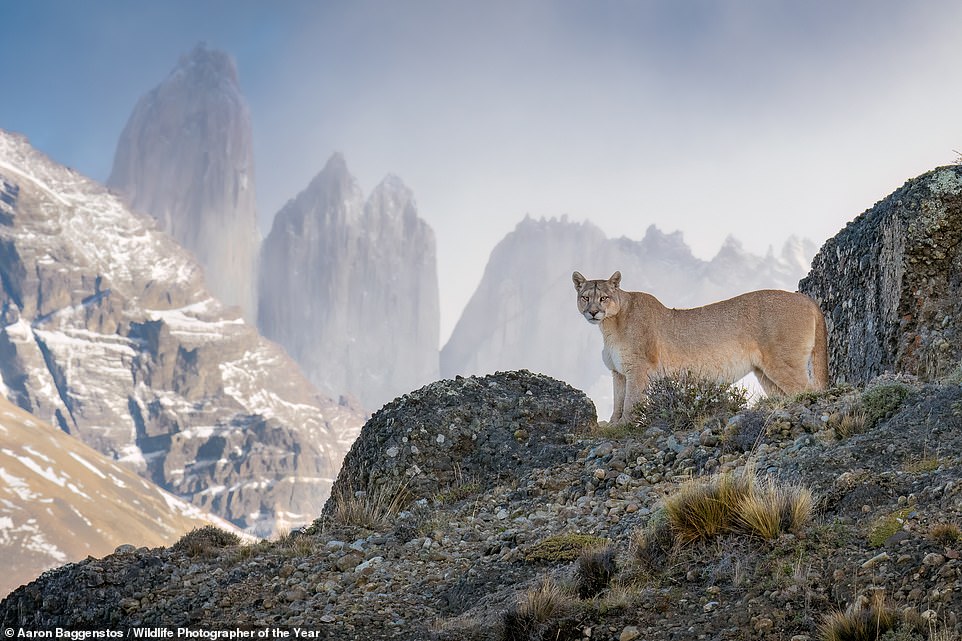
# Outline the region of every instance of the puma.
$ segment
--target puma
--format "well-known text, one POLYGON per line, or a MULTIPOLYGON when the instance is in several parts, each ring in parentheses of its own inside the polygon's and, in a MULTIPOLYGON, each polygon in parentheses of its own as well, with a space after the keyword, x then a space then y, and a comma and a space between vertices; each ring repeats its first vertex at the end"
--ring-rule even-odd
POLYGON ((588 280, 577 271, 572 276, 577 295, 578 309, 590 323, 599 325, 604 341, 603 362, 612 371, 614 399, 611 423, 626 421, 635 405, 641 400, 652 377, 688 371, 730 384, 753 372, 768 395, 793 394, 807 390, 823 390, 828 382, 826 325, 822 314, 815 302, 803 294, 777 290, 754 291, 723 301, 690 309, 666 308, 651 294, 620 290, 621 273, 616 271, 608 280, 588 280))

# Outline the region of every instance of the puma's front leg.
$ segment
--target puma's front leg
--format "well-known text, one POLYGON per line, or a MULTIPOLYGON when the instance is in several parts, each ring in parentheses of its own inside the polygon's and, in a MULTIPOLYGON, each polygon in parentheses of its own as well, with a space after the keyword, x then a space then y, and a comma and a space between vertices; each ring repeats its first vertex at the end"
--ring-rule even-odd
POLYGON ((636 405, 641 402, 644 397, 649 381, 649 368, 645 368, 629 369, 624 376, 625 384, 624 405, 622 410, 623 420, 629 420, 633 412, 636 405))
POLYGON ((609 423, 616 424, 621 422, 627 418, 623 413, 624 403, 626 391, 626 381, 625 376, 612 369, 613 393, 613 412, 609 423))

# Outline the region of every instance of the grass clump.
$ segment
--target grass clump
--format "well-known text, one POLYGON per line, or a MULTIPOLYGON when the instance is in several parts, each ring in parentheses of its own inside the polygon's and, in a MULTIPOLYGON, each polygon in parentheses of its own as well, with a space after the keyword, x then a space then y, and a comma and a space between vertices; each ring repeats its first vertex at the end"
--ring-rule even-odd
POLYGON ((408 502, 409 496, 404 485, 384 486, 368 491, 339 491, 333 498, 335 502, 332 515, 335 521, 345 525, 351 525, 363 527, 369 529, 378 529, 387 526, 404 506, 408 502))
POLYGON ((813 502, 811 492, 800 486, 779 483, 772 479, 760 481, 750 469, 739 475, 731 473, 717 475, 706 480, 693 480, 684 484, 676 494, 665 500, 666 518, 676 540, 683 545, 712 539, 723 534, 741 534, 771 540, 783 533, 798 530, 810 520, 813 502))
POLYGON ((663 509, 652 518, 646 527, 633 533, 630 547, 633 559, 646 572, 656 572, 663 568, 674 550, 681 547, 709 541, 721 536, 738 535, 772 541, 784 533, 798 531, 810 521, 814 500, 809 489, 796 485, 779 483, 773 479, 758 480, 753 470, 747 469, 740 474, 726 473, 703 479, 688 481, 673 495, 666 498, 663 509))
POLYGON ((586 548, 602 547, 608 543, 607 539, 591 535, 578 533, 566 533, 548 537, 532 545, 525 553, 524 558, 527 563, 566 563, 576 560, 586 548))
POLYGON ((505 612, 502 620, 501 641, 531 641, 543 639, 579 639, 581 635, 574 631, 575 636, 567 635, 564 620, 577 611, 577 602, 568 588, 549 578, 544 578, 539 585, 519 595, 516 604, 505 612))
POLYGON ((932 526, 929 532, 929 537, 933 540, 944 545, 949 545, 958 542, 962 537, 962 530, 956 523, 939 523, 932 526))
POLYGON ((183 536, 171 547, 172 551, 183 553, 191 557, 211 552, 217 549, 237 546, 242 542, 236 534, 220 529, 213 525, 208 525, 201 528, 195 528, 183 536))
POLYGON ((610 545, 598 548, 587 548, 583 549, 578 559, 576 576, 577 580, 577 590, 579 598, 585 599, 595 597, 608 588, 617 570, 615 559, 616 553, 615 548, 610 545))
POLYGON ((878 385, 866 389, 861 395, 858 406, 865 416, 865 423, 864 428, 867 430, 872 428, 880 421, 894 414, 911 392, 911 388, 906 384, 898 382, 892 382, 878 385))
POLYGON ((720 382, 713 378, 699 375, 690 371, 651 379, 646 392, 646 397, 634 408, 632 422, 636 428, 645 429, 656 424, 663 424, 673 431, 699 429, 711 422, 724 423, 733 415, 747 407, 747 391, 741 387, 720 382))
POLYGON ((876 641, 880 639, 899 638, 918 638, 917 633, 924 633, 917 615, 909 617, 888 604, 882 592, 875 592, 870 598, 862 597, 843 612, 835 612, 825 617, 820 628, 820 638, 824 641, 876 641))
POLYGON ((845 439, 855 435, 866 432, 867 417, 866 412, 860 408, 856 408, 843 413, 839 419, 833 426, 836 436, 840 439, 845 439))

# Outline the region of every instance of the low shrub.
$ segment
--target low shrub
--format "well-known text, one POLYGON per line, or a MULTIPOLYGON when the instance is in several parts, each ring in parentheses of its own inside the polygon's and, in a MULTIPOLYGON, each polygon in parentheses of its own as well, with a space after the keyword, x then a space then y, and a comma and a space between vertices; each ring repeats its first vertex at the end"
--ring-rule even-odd
POLYGON ((222 530, 213 525, 208 525, 201 528, 194 529, 187 533, 171 547, 172 551, 184 553, 191 557, 210 552, 217 549, 236 546, 240 544, 240 539, 236 534, 222 530))
POLYGON ((654 378, 650 381, 645 398, 633 409, 632 424, 642 429, 658 424, 666 424, 672 431, 699 429, 711 422, 725 423, 732 415, 747 407, 747 390, 741 387, 720 382, 713 378, 686 371, 681 373, 654 378))

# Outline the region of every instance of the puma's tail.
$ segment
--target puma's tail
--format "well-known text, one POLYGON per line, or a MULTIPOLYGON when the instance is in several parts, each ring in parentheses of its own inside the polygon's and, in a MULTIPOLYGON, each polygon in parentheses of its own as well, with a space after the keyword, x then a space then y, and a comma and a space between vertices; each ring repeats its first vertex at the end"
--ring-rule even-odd
POLYGON ((815 304, 815 339, 811 354, 811 382, 815 390, 823 390, 827 388, 829 382, 828 361, 827 329, 823 314, 819 307, 815 304))

